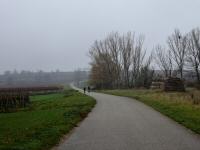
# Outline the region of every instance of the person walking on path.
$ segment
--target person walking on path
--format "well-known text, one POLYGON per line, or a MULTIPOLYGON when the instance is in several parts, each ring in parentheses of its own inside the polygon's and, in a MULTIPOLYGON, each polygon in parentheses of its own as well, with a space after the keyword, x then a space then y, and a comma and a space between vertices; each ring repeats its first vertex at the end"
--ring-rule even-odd
POLYGON ((84 95, 86 91, 86 87, 84 87, 84 95))
POLYGON ((90 93, 90 86, 88 86, 88 93, 90 93))

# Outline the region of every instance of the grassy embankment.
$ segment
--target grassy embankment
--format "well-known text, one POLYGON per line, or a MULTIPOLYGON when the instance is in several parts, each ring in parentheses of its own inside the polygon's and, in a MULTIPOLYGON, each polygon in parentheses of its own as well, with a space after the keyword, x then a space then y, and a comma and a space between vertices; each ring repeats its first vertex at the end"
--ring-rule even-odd
POLYGON ((68 90, 67 92, 54 94, 33 96, 31 98, 31 105, 29 108, 23 109, 13 113, 0 113, 0 150, 31 150, 48 149, 54 145, 59 142, 60 138, 67 133, 81 121, 91 110, 95 104, 95 100, 92 98, 84 95, 73 90, 68 90))
POLYGON ((111 90, 101 91, 104 93, 116 95, 120 96, 124 96, 137 99, 138 100, 152 107, 158 111, 173 119, 186 127, 199 134, 200 134, 200 105, 196 103, 200 102, 200 91, 192 91, 194 93, 194 97, 192 100, 191 96, 191 90, 189 93, 189 91, 184 93, 178 92, 165 92, 158 90, 137 90, 131 89, 133 90, 111 90))

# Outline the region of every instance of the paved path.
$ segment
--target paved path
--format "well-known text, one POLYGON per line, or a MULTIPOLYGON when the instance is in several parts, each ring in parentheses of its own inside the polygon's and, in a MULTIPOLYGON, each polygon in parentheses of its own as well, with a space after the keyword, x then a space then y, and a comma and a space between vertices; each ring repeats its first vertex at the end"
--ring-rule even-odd
POLYGON ((89 94, 97 100, 97 105, 85 120, 75 130, 72 135, 57 147, 57 150, 200 150, 200 139, 199 137, 175 122, 162 115, 151 108, 138 101, 128 98, 108 95, 104 94, 96 93, 89 94))

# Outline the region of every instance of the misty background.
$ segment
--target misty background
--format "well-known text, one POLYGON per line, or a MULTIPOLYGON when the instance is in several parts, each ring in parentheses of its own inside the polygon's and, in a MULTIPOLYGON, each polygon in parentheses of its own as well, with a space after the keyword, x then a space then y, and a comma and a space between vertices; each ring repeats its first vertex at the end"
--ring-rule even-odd
POLYGON ((103 38, 109 33, 113 31, 117 31, 121 33, 125 33, 129 31, 134 31, 138 34, 142 34, 146 35, 145 44, 147 51, 151 51, 154 45, 166 43, 166 37, 173 32, 174 28, 178 28, 183 32, 187 32, 193 28, 200 25, 200 21, 199 17, 200 11, 200 0, 161 0, 83 0, 85 1, 77 0, 0 0, 0 74, 7 70, 12 70, 16 69, 18 71, 25 70, 36 71, 40 70, 49 71, 54 71, 57 69, 64 71, 71 71, 78 68, 89 68, 89 64, 88 50, 94 41, 94 40, 103 38))

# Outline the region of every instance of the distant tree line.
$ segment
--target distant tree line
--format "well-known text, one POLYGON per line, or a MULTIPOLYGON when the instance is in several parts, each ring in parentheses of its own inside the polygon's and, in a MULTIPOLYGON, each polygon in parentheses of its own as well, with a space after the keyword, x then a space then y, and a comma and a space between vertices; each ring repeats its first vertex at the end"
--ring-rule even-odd
POLYGON ((19 72, 15 70, 13 71, 5 71, 4 74, 0 75, 0 87, 14 87, 41 86, 46 86, 60 84, 68 84, 74 81, 78 81, 87 80, 88 78, 88 71, 85 71, 80 69, 73 72, 63 72, 58 70, 56 71, 49 72, 45 72, 41 70, 36 72, 28 71, 23 71, 19 72))
POLYGON ((167 47, 159 45, 154 47, 152 52, 147 54, 147 53, 144 47, 144 36, 142 35, 136 36, 136 33, 128 32, 127 34, 121 35, 117 32, 109 34, 104 40, 95 41, 90 50, 89 51, 89 55, 91 59, 91 65, 90 80, 91 84, 98 88, 120 88, 149 87, 151 83, 155 78, 155 68, 159 67, 159 68, 163 73, 161 78, 166 78, 174 76, 179 76, 182 80, 184 77, 184 70, 191 70, 195 72, 197 82, 200 83, 199 67, 200 63, 200 32, 199 28, 194 28, 189 33, 183 34, 177 29, 175 29, 174 33, 168 37, 167 42, 167 47))

